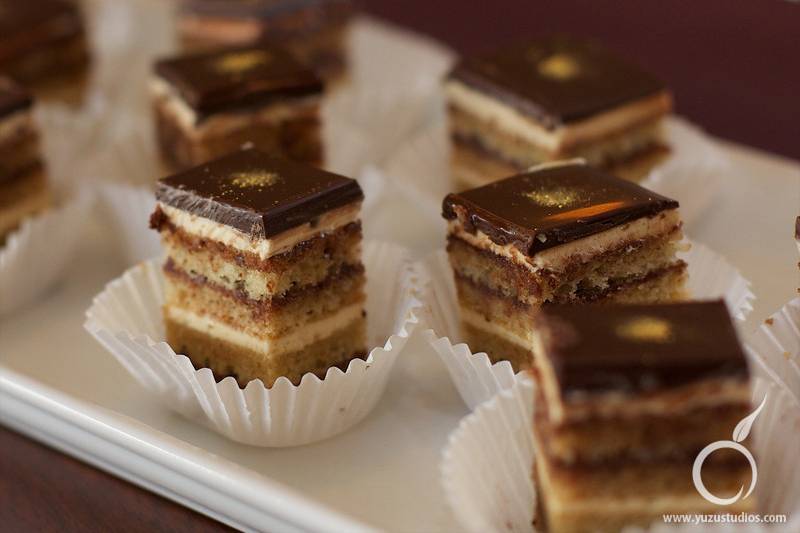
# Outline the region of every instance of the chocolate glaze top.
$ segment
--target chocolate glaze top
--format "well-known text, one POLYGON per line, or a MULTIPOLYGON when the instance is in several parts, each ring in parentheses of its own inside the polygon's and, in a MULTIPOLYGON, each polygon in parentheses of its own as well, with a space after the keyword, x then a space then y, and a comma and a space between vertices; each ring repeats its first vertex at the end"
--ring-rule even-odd
POLYGON ((16 59, 22 54, 39 47, 82 34, 84 30, 81 15, 74 3, 64 0, 0 0, 0 63, 16 59))
POLYGON ((587 118, 629 102, 665 91, 665 85, 654 76, 594 42, 563 35, 553 35, 512 45, 485 55, 463 59, 450 74, 450 78, 457 80, 501 101, 534 119, 548 129, 587 118))
POLYGON ((542 309, 542 328, 546 333, 545 354, 540 354, 548 359, 553 368, 563 397, 613 391, 631 394, 645 394, 719 377, 732 377, 746 380, 748 373, 747 363, 725 303, 720 301, 648 305, 615 305, 549 306, 542 309))
POLYGON ((678 207, 678 202, 659 195, 633 183, 580 163, 569 163, 559 166, 543 167, 474 189, 448 195, 443 201, 443 216, 447 219, 460 218, 466 231, 473 233, 479 230, 499 246, 512 245, 530 257, 540 251, 608 230, 627 222, 678 207))
POLYGON ((155 69, 157 74, 171 85, 187 104, 202 115, 220 111, 244 108, 290 97, 298 97, 323 94, 323 83, 313 72, 298 62, 291 54, 280 48, 263 44, 243 47, 237 46, 200 54, 171 58, 157 62, 155 69))
POLYGON ((319 216, 336 208, 363 200, 362 190, 355 180, 285 159, 275 158, 257 150, 242 150, 181 173, 161 179, 157 184, 156 197, 159 202, 237 229, 253 239, 269 238, 291 228, 315 221, 319 216))
POLYGON ((30 108, 33 102, 30 94, 18 84, 9 78, 0 76, 0 118, 8 116, 17 111, 30 108))

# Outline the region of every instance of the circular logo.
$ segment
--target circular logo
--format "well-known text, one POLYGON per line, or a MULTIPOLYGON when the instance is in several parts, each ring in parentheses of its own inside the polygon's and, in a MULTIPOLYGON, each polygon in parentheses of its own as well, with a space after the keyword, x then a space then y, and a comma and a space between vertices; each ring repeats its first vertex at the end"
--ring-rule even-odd
POLYGON ((738 442, 725 440, 727 441, 717 441, 706 446, 698 455, 694 463, 692 473, 693 481, 697 490, 703 498, 712 503, 719 505, 730 505, 742 499, 746 498, 751 494, 755 487, 757 479, 757 467, 754 458, 749 450, 738 442), (735 496, 728 498, 720 498, 711 493, 705 486, 701 474, 703 464, 706 458, 714 452, 721 449, 730 449, 738 451, 747 458, 751 468, 751 481, 747 493, 742 497, 743 485, 735 496))

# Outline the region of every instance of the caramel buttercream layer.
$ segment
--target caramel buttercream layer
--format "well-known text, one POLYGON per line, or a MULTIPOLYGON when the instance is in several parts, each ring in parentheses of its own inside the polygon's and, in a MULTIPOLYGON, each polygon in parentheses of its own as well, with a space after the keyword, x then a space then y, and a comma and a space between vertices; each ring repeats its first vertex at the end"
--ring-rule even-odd
MULTIPOLYGON (((359 201, 326 212, 313 221, 293 227, 268 238, 254 238, 235 228, 183 210, 159 202, 156 212, 151 218, 151 225, 160 230, 178 229, 189 238, 212 241, 209 246, 220 245, 240 252, 236 259, 240 257, 252 268, 269 269, 265 261, 277 255, 287 253, 299 244, 322 235, 328 235, 340 228, 358 222, 361 203, 359 201)), ((216 252, 223 251, 217 248, 216 252)))
POLYGON ((671 96, 665 91, 623 104, 615 108, 581 120, 560 125, 554 129, 549 129, 538 123, 529 115, 523 114, 498 99, 483 93, 456 80, 450 80, 445 88, 449 106, 474 117, 482 122, 491 124, 511 137, 520 139, 532 145, 553 153, 567 150, 573 147, 589 143, 630 129, 643 123, 655 120, 670 112, 672 105, 671 96))
POLYGON ((625 130, 612 132, 588 142, 567 146, 563 146, 553 150, 534 144, 503 129, 502 125, 494 121, 485 121, 463 109, 451 107, 448 112, 449 129, 453 144, 472 150, 485 158, 493 158, 505 161, 518 168, 524 169, 537 164, 562 159, 581 158, 593 166, 605 167, 615 163, 626 161, 636 154, 647 151, 653 147, 666 145, 662 117, 650 118, 640 124, 633 124, 625 130))

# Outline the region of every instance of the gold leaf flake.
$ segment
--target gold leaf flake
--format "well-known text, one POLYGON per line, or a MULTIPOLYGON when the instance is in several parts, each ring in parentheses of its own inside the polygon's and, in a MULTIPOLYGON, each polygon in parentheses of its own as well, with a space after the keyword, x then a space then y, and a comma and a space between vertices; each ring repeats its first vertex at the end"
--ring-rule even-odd
POLYGON ((525 193, 525 196, 538 205, 545 207, 553 207, 564 208, 577 202, 581 198, 577 190, 560 187, 558 188, 535 190, 525 193))
POLYGON ((257 66, 265 64, 270 60, 270 56, 266 51, 260 50, 252 50, 228 54, 218 59, 214 63, 214 69, 219 72, 233 74, 245 72, 257 66))
POLYGON ((254 171, 250 172, 243 172, 232 174, 229 179, 230 183, 235 187, 242 189, 261 187, 268 187, 277 183, 280 179, 280 177, 277 173, 264 171, 254 171))
POLYGON ((665 343, 670 341, 673 336, 672 327, 670 322, 659 318, 646 316, 642 316, 631 319, 616 327, 616 334, 620 337, 634 341, 645 342, 654 342, 665 343))
POLYGON ((556 53, 538 62, 537 67, 540 74, 545 77, 559 81, 564 81, 576 77, 580 71, 580 67, 578 63, 572 56, 562 53, 556 53))

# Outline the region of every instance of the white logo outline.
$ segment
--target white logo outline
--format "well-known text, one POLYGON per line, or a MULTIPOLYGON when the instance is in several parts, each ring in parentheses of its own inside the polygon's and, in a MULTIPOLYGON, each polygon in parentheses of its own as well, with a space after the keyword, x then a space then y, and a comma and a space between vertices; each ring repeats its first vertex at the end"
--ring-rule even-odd
POLYGON ((696 458, 692 470, 692 478, 696 489, 703 498, 712 503, 723 506, 731 505, 742 499, 746 499, 755 489, 758 474, 756 462, 751 452, 740 443, 747 438, 757 417, 766 403, 767 396, 766 394, 758 408, 739 422, 733 431, 732 440, 723 440, 714 442, 703 448, 696 458), (738 451, 748 460, 751 468, 751 481, 747 492, 742 496, 745 486, 741 486, 737 494, 729 498, 720 498, 708 491, 702 479, 702 467, 706 458, 714 452, 721 449, 730 449, 738 451))

